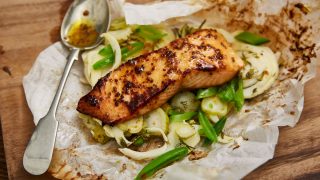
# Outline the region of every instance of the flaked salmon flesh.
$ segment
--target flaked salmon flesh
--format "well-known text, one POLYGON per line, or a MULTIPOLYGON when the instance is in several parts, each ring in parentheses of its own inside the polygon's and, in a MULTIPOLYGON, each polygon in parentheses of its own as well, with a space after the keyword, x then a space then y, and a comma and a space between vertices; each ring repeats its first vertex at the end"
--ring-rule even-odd
POLYGON ((222 35, 215 30, 203 29, 195 32, 189 35, 184 38, 176 39, 166 46, 150 53, 142 55, 138 57, 128 61, 99 80, 92 90, 86 95, 79 100, 77 110, 82 113, 101 120, 103 123, 111 125, 137 117, 155 109, 162 105, 178 92, 182 90, 189 89, 205 88, 223 84, 232 79, 243 66, 243 62, 237 55, 222 35))

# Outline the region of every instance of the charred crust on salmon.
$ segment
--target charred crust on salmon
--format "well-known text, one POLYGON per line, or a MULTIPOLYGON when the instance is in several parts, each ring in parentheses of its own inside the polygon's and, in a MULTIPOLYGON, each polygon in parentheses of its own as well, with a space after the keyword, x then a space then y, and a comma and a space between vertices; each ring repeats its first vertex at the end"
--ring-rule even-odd
POLYGON ((88 96, 84 96, 83 100, 88 103, 92 106, 97 107, 99 107, 99 101, 96 97, 89 95, 88 96))

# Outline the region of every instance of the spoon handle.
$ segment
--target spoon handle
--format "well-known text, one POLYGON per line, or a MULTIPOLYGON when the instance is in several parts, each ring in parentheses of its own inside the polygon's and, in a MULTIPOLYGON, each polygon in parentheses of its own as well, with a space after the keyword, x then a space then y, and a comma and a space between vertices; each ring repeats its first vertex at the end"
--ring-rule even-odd
POLYGON ((69 55, 67 61, 67 65, 66 63, 65 68, 59 84, 58 88, 51 105, 49 110, 48 113, 48 114, 52 113, 54 116, 55 118, 55 115, 60 98, 66 82, 68 76, 71 69, 72 65, 75 60, 78 60, 79 52, 81 50, 77 49, 72 49, 72 50, 69 55))
POLYGON ((73 49, 68 57, 66 65, 62 76, 55 96, 53 100, 47 115, 40 119, 34 131, 26 149, 24 155, 23 159, 23 163, 25 170, 31 174, 38 175, 43 174, 48 168, 50 164, 54 147, 58 126, 58 122, 55 118, 55 115, 57 108, 63 89, 72 66, 73 62, 78 59, 79 51, 78 49, 73 49))

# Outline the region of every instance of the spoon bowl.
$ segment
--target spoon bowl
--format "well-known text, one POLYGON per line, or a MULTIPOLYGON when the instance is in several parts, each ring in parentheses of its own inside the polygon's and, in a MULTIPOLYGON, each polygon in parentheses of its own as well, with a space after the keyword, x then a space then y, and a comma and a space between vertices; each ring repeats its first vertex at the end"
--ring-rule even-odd
POLYGON ((101 34, 105 32, 109 29, 110 21, 111 18, 109 9, 108 0, 75 0, 71 5, 68 10, 63 20, 60 33, 61 39, 64 44, 70 48, 78 48, 82 50, 86 50, 91 49, 95 47, 101 43, 103 39, 99 35, 93 43, 86 46, 78 46, 74 44, 70 43, 69 39, 68 34, 73 25, 78 24, 85 24, 84 22, 90 22, 94 26, 93 28, 97 34, 101 34))
POLYGON ((56 112, 63 89, 72 66, 73 62, 78 59, 79 53, 82 50, 86 50, 91 49, 99 45, 102 41, 100 35, 108 30, 110 22, 110 14, 108 2, 107 0, 75 0, 69 8, 62 23, 61 32, 61 39, 64 44, 71 49, 71 51, 68 57, 58 88, 51 105, 46 115, 40 119, 34 131, 25 151, 23 159, 23 165, 26 171, 34 175, 40 175, 47 171, 51 162, 58 126, 58 122, 55 116, 56 112))

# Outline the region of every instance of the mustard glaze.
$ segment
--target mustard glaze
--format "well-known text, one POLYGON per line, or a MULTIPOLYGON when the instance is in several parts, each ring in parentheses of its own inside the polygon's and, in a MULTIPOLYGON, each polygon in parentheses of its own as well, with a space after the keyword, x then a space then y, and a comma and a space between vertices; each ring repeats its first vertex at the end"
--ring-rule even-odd
POLYGON ((68 31, 67 36, 67 42, 72 45, 79 47, 85 47, 93 45, 96 41, 98 37, 98 33, 93 22, 87 19, 81 19, 72 24, 68 31))

